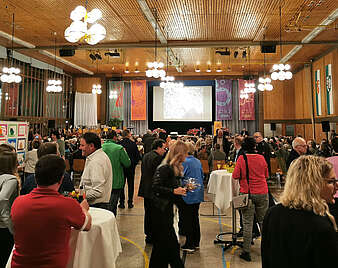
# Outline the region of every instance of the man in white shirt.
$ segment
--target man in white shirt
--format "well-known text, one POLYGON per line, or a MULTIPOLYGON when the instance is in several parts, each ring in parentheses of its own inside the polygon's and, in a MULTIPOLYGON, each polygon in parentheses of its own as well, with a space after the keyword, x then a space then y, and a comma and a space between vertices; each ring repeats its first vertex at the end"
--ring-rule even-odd
POLYGON ((101 139, 97 134, 88 132, 83 135, 80 141, 80 150, 82 150, 82 155, 86 157, 86 161, 85 166, 81 180, 80 185, 84 185, 86 193, 86 198, 90 206, 95 207, 111 210, 109 203, 110 198, 111 194, 112 184, 112 167, 109 158, 106 154, 101 148, 101 139))

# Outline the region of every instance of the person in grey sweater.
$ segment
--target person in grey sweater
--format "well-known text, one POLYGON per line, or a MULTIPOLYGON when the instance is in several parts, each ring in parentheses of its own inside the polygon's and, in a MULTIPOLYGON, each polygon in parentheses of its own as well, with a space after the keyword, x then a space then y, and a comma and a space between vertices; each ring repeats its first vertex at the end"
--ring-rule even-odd
POLYGON ((5 267, 6 264, 14 243, 12 226, 10 216, 11 211, 11 207, 15 199, 18 195, 19 189, 18 185, 19 185, 17 176, 15 175, 17 172, 17 156, 16 152, 10 151, 1 151, 0 154, 0 267, 5 267))
POLYGON ((211 152, 208 158, 208 162, 210 171, 212 171, 213 165, 213 161, 216 160, 225 160, 226 158, 226 154, 224 152, 220 151, 220 144, 216 144, 215 147, 216 150, 211 152))

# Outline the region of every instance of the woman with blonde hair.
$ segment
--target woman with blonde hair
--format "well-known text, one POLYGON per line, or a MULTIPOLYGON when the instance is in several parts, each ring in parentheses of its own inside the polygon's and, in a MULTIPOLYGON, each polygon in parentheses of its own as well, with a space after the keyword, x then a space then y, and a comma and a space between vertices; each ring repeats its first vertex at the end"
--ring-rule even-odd
POLYGON ((0 152, 0 267, 5 267, 6 264, 14 243, 13 235, 12 224, 10 216, 11 210, 12 205, 19 192, 19 179, 17 173, 17 155, 15 151, 4 150, 0 152))
POLYGON ((157 268, 168 267, 168 263, 172 267, 179 268, 184 267, 183 263, 180 257, 180 249, 173 225, 173 203, 183 203, 181 196, 186 194, 186 189, 180 186, 180 181, 183 175, 184 170, 182 164, 185 160, 188 152, 188 147, 183 141, 177 141, 171 145, 168 153, 160 166, 156 170, 153 180, 153 187, 152 187, 154 195, 152 199, 152 214, 151 218, 153 230, 153 247, 150 262, 150 268, 157 268))
POLYGON ((285 189, 280 198, 280 204, 271 208, 267 213, 264 220, 261 249, 262 249, 262 268, 272 268, 286 267, 290 268, 313 267, 335 267, 337 264, 338 248, 337 225, 334 218, 330 213, 327 205, 334 202, 334 195, 338 188, 338 182, 332 164, 323 158, 310 155, 306 156, 302 156, 292 162, 286 178, 285 189))

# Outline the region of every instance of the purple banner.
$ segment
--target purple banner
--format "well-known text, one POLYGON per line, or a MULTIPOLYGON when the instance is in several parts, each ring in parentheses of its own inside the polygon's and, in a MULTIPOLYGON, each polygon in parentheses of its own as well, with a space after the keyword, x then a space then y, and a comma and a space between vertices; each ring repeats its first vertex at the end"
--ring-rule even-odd
POLYGON ((228 120, 232 120, 232 80, 216 80, 216 121, 228 120))

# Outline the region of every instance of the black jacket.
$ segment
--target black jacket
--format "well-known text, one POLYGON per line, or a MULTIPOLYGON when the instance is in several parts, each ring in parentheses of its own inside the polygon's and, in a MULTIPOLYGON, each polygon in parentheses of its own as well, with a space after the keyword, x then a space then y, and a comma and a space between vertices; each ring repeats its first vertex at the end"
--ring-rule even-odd
POLYGON ((124 138, 118 143, 124 147, 131 161, 131 165, 130 168, 135 168, 135 167, 140 159, 140 156, 136 143, 132 141, 128 138, 124 138))
POLYGON ((143 137, 143 141, 142 139, 144 146, 144 152, 145 154, 151 151, 151 147, 153 142, 156 138, 150 134, 145 134, 143 137))
POLYGON ((173 168, 168 164, 161 164, 156 170, 154 175, 152 188, 154 193, 153 198, 153 204, 157 207, 163 210, 169 205, 175 204, 177 199, 181 197, 174 195, 174 189, 180 186, 181 177, 175 176, 173 168))
POLYGON ((153 177, 155 173, 157 167, 161 164, 163 157, 153 150, 145 154, 142 160, 141 169, 141 178, 139 187, 138 196, 140 196, 146 198, 151 198, 152 196, 152 191, 153 177))
POLYGON ((270 147, 264 140, 256 144, 256 149, 258 153, 259 154, 263 155, 268 166, 269 174, 271 173, 270 155, 271 153, 270 147))
POLYGON ((288 170, 293 160, 297 159, 300 155, 293 149, 292 149, 286 162, 286 166, 287 170, 288 170))

